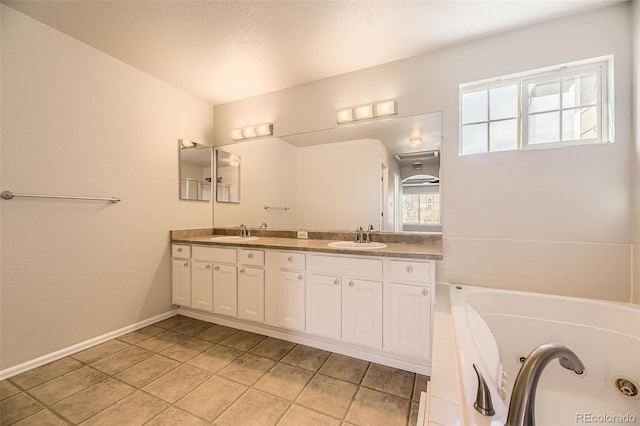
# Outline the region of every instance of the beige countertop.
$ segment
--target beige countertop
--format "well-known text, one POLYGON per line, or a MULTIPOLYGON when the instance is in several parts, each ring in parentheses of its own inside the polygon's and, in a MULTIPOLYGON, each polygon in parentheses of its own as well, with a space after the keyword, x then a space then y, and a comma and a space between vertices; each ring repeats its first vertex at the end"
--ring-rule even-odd
POLYGON ((238 242, 222 241, 212 239, 220 234, 198 235, 191 235, 187 232, 171 231, 171 243, 177 243, 251 248, 282 249, 343 254, 368 256, 399 257, 432 260, 442 260, 442 244, 441 239, 431 238, 419 243, 384 242, 388 247, 377 249, 348 249, 328 247, 329 243, 337 240, 323 239, 304 239, 261 236, 254 240, 238 242))

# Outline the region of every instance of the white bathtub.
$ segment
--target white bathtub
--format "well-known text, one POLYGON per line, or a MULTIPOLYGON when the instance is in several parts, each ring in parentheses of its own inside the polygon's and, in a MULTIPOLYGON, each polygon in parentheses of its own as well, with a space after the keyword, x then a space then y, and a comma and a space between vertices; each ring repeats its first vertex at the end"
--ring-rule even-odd
POLYGON ((537 425, 614 424, 640 424, 640 399, 623 396, 613 385, 614 377, 623 376, 640 384, 640 309, 637 305, 519 292, 486 289, 476 287, 451 285, 450 290, 451 310, 456 351, 462 425, 504 425, 514 381, 520 368, 519 357, 526 356, 537 346, 547 343, 563 344, 576 353, 587 369, 581 377, 563 368, 554 359, 545 369, 537 388, 535 417, 537 425), (478 365, 489 384, 496 413, 491 417, 482 416, 473 409, 477 388, 477 379, 472 367, 473 362, 478 365), (503 369, 507 378, 506 385, 503 381, 503 369), (499 389, 502 383, 503 398, 499 389))

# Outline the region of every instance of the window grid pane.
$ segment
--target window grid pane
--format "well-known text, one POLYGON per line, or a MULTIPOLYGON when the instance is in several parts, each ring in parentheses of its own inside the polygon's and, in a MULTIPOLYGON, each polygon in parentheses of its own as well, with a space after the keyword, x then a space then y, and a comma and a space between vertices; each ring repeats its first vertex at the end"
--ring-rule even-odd
POLYGON ((440 225, 440 193, 420 193, 418 194, 403 194, 403 223, 407 224, 426 225, 440 225))

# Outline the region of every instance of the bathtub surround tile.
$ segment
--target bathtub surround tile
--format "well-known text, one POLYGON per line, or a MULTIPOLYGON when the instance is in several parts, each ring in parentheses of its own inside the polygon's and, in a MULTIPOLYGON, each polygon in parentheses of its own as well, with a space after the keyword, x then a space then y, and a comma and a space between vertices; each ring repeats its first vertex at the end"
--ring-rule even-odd
POLYGON ((190 393, 176 403, 175 405, 184 410, 199 417, 211 422, 225 410, 241 395, 248 389, 242 385, 220 377, 214 376, 190 393))
POLYGON ((459 403, 459 399, 457 383, 455 380, 449 380, 439 377, 434 377, 430 384, 431 388, 431 396, 440 398, 454 402, 459 403))
POLYGON ((90 364, 98 360, 127 348, 130 345, 120 340, 113 339, 74 354, 71 357, 86 364, 90 364))
POLYGON ((156 353, 160 352, 188 338, 188 336, 181 333, 177 333, 173 331, 166 331, 144 341, 137 344, 140 347, 156 353))
POLYGON ((166 319, 154 324, 154 326, 163 328, 168 329, 174 329, 181 326, 185 325, 194 321, 193 319, 182 315, 176 315, 166 319))
POLYGON ((296 401, 297 404, 316 410, 337 418, 343 418, 349 407, 358 388, 355 384, 321 375, 315 375, 314 377, 296 401))
POLYGON ((155 336, 165 331, 165 329, 158 327, 154 325, 150 325, 119 337, 117 339, 130 344, 136 344, 155 336))
POLYGON ((402 425, 406 424, 409 418, 410 406, 410 400, 364 387, 360 387, 347 416, 346 420, 355 424, 373 426, 402 425))
POLYGON ((278 361, 279 361, 296 346, 296 344, 271 337, 267 337, 248 351, 248 352, 278 361))
POLYGON ((103 373, 90 367, 86 366, 45 383, 34 388, 29 391, 32 396, 46 405, 52 405, 74 394, 106 379, 108 377, 103 373))
POLYGON ((170 406, 169 408, 153 419, 144 425, 147 426, 207 426, 207 423, 200 419, 179 409, 170 406))
POLYGON ((217 345, 188 361, 188 364, 215 374, 243 354, 243 352, 233 348, 220 345, 217 345))
POLYGON ((7 380, 2 380, 4 381, 0 381, 0 400, 3 400, 11 396, 18 394, 20 391, 17 387, 7 380))
POLYGON ((245 353, 219 372, 218 375, 241 383, 250 386, 260 379, 263 375, 275 365, 275 361, 266 358, 251 354, 245 353))
POLYGON ((10 378, 10 382, 22 389, 27 390, 50 380, 68 373, 79 368, 83 367, 83 364, 69 357, 66 357, 61 359, 10 378))
POLYGON ((298 345, 282 359, 282 362, 298 366, 313 371, 317 371, 327 359, 331 352, 329 352, 303 345, 298 345))
POLYGON ((333 352, 319 371, 319 373, 332 377, 347 381, 356 384, 360 384, 369 366, 369 362, 346 356, 334 353, 333 352))
POLYGON ((79 423, 87 419, 120 400, 135 392, 135 388, 125 384, 115 379, 109 378, 59 402, 51 407, 55 412, 74 423, 79 423))
POLYGON ((430 401, 429 414, 429 421, 432 422, 444 425, 449 425, 460 424, 460 408, 458 403, 457 403, 432 396, 430 401))
POLYGON ((309 426, 341 426, 341 421, 337 419, 321 413, 306 408, 298 405, 292 405, 277 426, 298 426, 302 425, 309 426))
POLYGON ((107 357, 101 359, 91 364, 91 366, 109 375, 113 375, 130 367, 154 355, 153 353, 137 347, 135 346, 131 346, 125 349, 107 357))
POLYGON ((166 373, 181 365, 177 362, 159 355, 155 355, 117 374, 115 377, 120 380, 134 387, 140 388, 150 383, 166 373))
POLYGON ((453 381, 457 381, 456 368, 455 364, 444 363, 437 360, 432 361, 432 378, 438 377, 453 381))
POLYGON ((303 368, 282 363, 278 363, 254 385, 255 388, 290 401, 294 401, 307 384, 315 373, 303 368))
POLYGON ((143 390, 169 403, 173 403, 184 396, 211 377, 211 374, 196 368, 185 365, 182 365, 154 381, 143 388, 143 390))
POLYGON ((3 413, 0 417, 0 426, 10 425, 18 421, 28 417, 44 409, 44 407, 24 393, 19 393, 0 402, 0 413, 3 413))
POLYGON ((239 331, 233 328, 215 324, 204 331, 196 335, 197 338, 215 343, 219 343, 239 331))
POLYGON ((215 420, 215 424, 221 426, 251 425, 252 426, 268 426, 275 425, 289 407, 289 403, 278 398, 250 388, 246 393, 239 398, 236 402, 219 417, 215 420))
POLYGON ((135 426, 142 425, 156 416, 168 407, 166 403, 143 392, 138 391, 99 413, 83 423, 83 426, 113 425, 124 426, 135 426))
POLYGON ((368 370, 363 382, 363 386, 383 392, 389 393, 406 399, 410 399, 413 391, 415 374, 394 368, 372 363, 368 370))

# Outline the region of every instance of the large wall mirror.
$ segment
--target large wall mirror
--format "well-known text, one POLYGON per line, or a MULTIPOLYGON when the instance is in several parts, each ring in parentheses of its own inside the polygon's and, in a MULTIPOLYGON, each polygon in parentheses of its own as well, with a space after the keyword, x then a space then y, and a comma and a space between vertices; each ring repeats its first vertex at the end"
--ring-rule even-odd
POLYGON ((240 203, 240 181, 241 159, 239 155, 234 154, 218 149, 216 151, 216 184, 215 188, 216 194, 216 201, 220 203, 240 203))
POLYGON ((178 140, 179 156, 179 197, 183 200, 210 201, 212 193, 212 147, 207 145, 201 144, 185 139, 178 140))
MULTIPOLYGON (((222 146, 217 158, 242 158, 242 177, 239 188, 242 193, 242 202, 238 204, 217 204, 214 213, 214 226, 223 227, 236 226, 241 223, 256 227, 264 222, 271 228, 304 229, 347 231, 372 224, 377 231, 402 232, 437 232, 441 231, 440 182, 441 112, 384 120, 376 120, 359 124, 297 134, 248 140, 222 146)), ((227 189, 216 184, 217 198, 227 199, 227 189)), ((225 184, 226 176, 219 172, 218 176, 225 184)))

